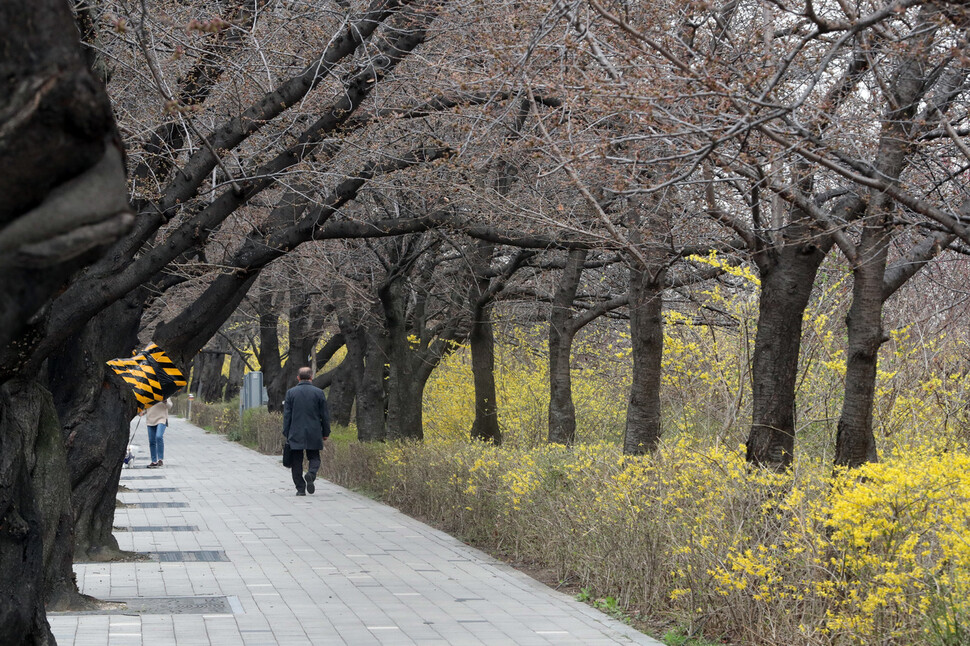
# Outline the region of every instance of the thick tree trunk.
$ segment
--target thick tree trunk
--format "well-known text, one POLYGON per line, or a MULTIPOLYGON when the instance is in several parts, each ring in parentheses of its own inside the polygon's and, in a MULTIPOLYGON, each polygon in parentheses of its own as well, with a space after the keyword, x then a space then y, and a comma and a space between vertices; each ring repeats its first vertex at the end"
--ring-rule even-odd
POLYGON ((49 611, 92 609, 93 599, 79 593, 73 570, 74 544, 73 512, 71 504, 69 470, 60 422, 50 393, 37 383, 24 384, 19 396, 34 404, 29 412, 37 417, 33 455, 27 464, 33 464, 32 478, 43 523, 43 552, 45 600, 49 611))
POLYGON ((572 444, 575 440, 576 426, 575 409, 572 397, 570 365, 571 347, 575 331, 572 322, 573 305, 579 285, 587 252, 583 250, 569 251, 560 284, 555 295, 550 316, 549 341, 550 400, 548 412, 549 424, 548 439, 549 443, 572 444))
POLYGON ((494 375, 494 336, 489 303, 475 308, 469 338, 471 353, 473 377, 475 389, 475 418, 471 431, 471 438, 493 443, 497 445, 502 443, 502 436, 499 428, 494 375))
MULTIPOLYGON (((0 510, 0 576, 5 590, 0 598, 0 643, 13 646, 35 646, 55 643, 44 611, 46 579, 53 563, 63 561, 61 553, 46 554, 51 561, 45 562, 45 554, 49 546, 44 537, 52 527, 45 527, 45 521, 51 521, 56 531, 60 528, 60 510, 70 503, 67 487, 54 489, 56 483, 42 480, 45 471, 61 460, 60 469, 66 469, 62 454, 58 457, 57 438, 52 442, 50 434, 59 435, 55 414, 48 394, 35 383, 12 380, 0 386, 0 510)), ((69 551, 67 557, 67 572, 71 572, 69 551)), ((70 521, 65 532, 70 535, 70 521)))
POLYGON ((336 424, 343 426, 349 426, 352 420, 353 406, 364 374, 364 349, 365 343, 363 330, 356 327, 343 316, 338 316, 338 322, 346 348, 346 355, 336 372, 329 393, 329 402, 332 421, 336 424))
POLYGON ((208 403, 222 402, 226 383, 223 371, 226 355, 220 352, 208 351, 199 352, 196 364, 199 371, 198 382, 198 395, 201 401, 208 403))
POLYGON ((633 361, 633 375, 624 436, 624 454, 643 454, 655 450, 661 435, 661 398, 663 339, 662 297, 666 272, 661 265, 652 273, 635 263, 630 269, 630 323, 633 361))
MULTIPOLYGON (((471 355, 475 403, 475 417, 470 433, 471 438, 489 442, 499 445, 502 441, 498 420, 496 388, 494 377, 494 333, 491 317, 491 304, 494 294, 490 292, 491 279, 487 277, 495 252, 495 244, 476 242, 468 250, 472 268, 471 286, 469 290, 470 316, 471 323, 468 337, 471 355)), ((507 193, 507 185, 512 176, 507 173, 509 168, 501 161, 497 191, 501 194, 507 193)))
POLYGON ((364 353, 364 366, 357 395, 356 417, 359 442, 384 441, 387 436, 386 424, 387 404, 385 387, 387 374, 386 367, 388 360, 386 348, 386 337, 382 327, 373 325, 363 327, 364 353))
POLYGON ((388 397, 387 440, 412 439, 419 440, 423 439, 423 426, 422 403, 424 384, 414 373, 413 366, 404 370, 394 370, 396 353, 392 349, 391 356, 391 376, 388 397), (401 373, 407 374, 409 379, 400 379, 401 373))
POLYGON ((424 386, 418 382, 412 350, 408 339, 404 298, 402 294, 403 279, 398 277, 381 286, 379 293, 387 329, 387 346, 390 376, 387 387, 387 439, 423 439, 423 421, 421 411, 421 392, 424 386))
POLYGON ((226 386, 224 396, 225 400, 230 400, 239 394, 244 376, 245 370, 245 363, 242 358, 237 353, 233 352, 230 359, 228 382, 226 386))
POLYGON ((268 399, 268 410, 278 412, 282 410, 282 403, 283 395, 278 392, 278 384, 282 383, 280 376, 282 366, 278 332, 278 315, 273 302, 273 294, 265 290, 258 299, 259 319, 259 357, 260 367, 263 374, 263 382, 267 389, 268 399))
POLYGON ((0 230, 3 234, 0 249, 0 291, 4 304, 0 309, 0 377, 12 375, 28 357, 31 348, 38 339, 31 333, 42 332, 44 317, 34 317, 78 269, 98 258, 104 246, 126 232, 134 219, 128 212, 122 155, 116 136, 111 106, 102 84, 93 77, 86 65, 75 24, 67 3, 56 0, 9 0, 0 4, 0 41, 4 42, 0 65, 0 183, 0 230), (30 331, 9 349, 6 343, 30 331))
MULTIPOLYGON (((109 560, 122 554, 112 533, 116 500, 121 470, 130 432, 130 420, 135 416, 136 404, 129 387, 104 364, 110 358, 130 356, 131 350, 136 347, 138 326, 142 312, 142 302, 135 294, 110 306, 88 323, 80 334, 70 339, 48 362, 50 387, 62 425, 70 475, 74 516, 75 560, 109 560)), ((142 423, 140 433, 146 432, 142 423)))
POLYGON ((803 318, 810 299, 816 275, 831 243, 822 246, 787 244, 772 260, 759 263, 761 283, 758 326, 752 360, 752 424, 747 441, 746 458, 749 463, 782 471, 792 463, 794 451, 795 413, 795 395, 803 318))
POLYGON ((50 0, 11 0, 0 4, 0 41, 4 42, 0 65, 0 153, 0 236, 5 240, 0 255, 0 423, 0 582, 0 643, 12 646, 54 644, 45 615, 45 600, 54 608, 77 607, 78 595, 71 568, 74 542, 68 466, 58 419, 49 393, 36 383, 10 379, 26 365, 45 328, 46 317, 36 316, 73 273, 99 256, 104 246, 126 232, 133 220, 128 211, 123 159, 107 94, 86 67, 68 3, 50 0), (6 344, 19 336, 20 343, 6 344))
POLYGON ((835 457, 835 464, 851 467, 878 460, 872 425, 872 416, 879 349, 885 339, 882 327, 883 285, 891 233, 884 221, 872 226, 865 226, 857 254, 863 260, 854 270, 853 298, 847 318, 848 337, 844 403, 838 426, 835 457))
POLYGON ((319 338, 318 330, 311 312, 311 300, 309 295, 302 284, 295 284, 291 286, 290 295, 291 306, 289 312, 289 341, 288 358, 284 368, 289 386, 297 384, 297 375, 299 368, 311 366, 316 344, 319 338))
MULTIPOLYGON (((281 411, 286 391, 297 384, 297 375, 299 368, 310 365, 309 357, 313 352, 318 337, 314 331, 314 323, 310 311, 310 300, 301 282, 293 280, 290 290, 289 327, 287 359, 278 368, 274 367, 272 378, 267 383, 264 372, 264 381, 267 385, 269 400, 269 411, 281 411)), ((278 343, 275 352, 271 351, 269 356, 279 359, 278 343)), ((275 324, 266 329, 271 335, 275 330, 275 324)), ((267 343, 272 344, 272 338, 266 338, 267 343)))
POLYGON ((570 362, 573 337, 571 329, 555 330, 551 324, 549 342, 550 398, 548 414, 549 429, 547 442, 570 445, 576 441, 576 428, 575 407, 572 399, 570 362))

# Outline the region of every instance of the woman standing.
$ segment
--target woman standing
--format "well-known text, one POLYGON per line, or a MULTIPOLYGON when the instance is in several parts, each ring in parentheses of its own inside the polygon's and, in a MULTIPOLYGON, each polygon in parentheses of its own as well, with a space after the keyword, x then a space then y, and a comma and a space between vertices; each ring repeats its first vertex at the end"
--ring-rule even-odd
POLYGON ((150 453, 152 462, 146 468, 158 468, 163 466, 164 450, 164 443, 163 436, 168 423, 168 413, 173 404, 170 398, 155 404, 149 408, 145 414, 145 418, 148 431, 150 453))

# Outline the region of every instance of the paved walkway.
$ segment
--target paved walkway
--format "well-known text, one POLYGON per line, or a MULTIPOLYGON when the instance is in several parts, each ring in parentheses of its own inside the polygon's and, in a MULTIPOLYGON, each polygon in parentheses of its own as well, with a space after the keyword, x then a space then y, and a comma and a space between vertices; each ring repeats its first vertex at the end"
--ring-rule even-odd
POLYGON ((166 433, 166 467, 149 471, 145 428, 138 429, 136 467, 123 470, 121 501, 127 504, 116 511, 116 534, 121 548, 151 554, 152 562, 75 564, 80 590, 101 599, 128 601, 128 605, 110 614, 51 613, 48 618, 59 645, 91 646, 306 645, 556 645, 660 644, 646 636, 389 507, 319 479, 315 495, 296 497, 288 472, 275 456, 264 456, 177 419, 166 433))

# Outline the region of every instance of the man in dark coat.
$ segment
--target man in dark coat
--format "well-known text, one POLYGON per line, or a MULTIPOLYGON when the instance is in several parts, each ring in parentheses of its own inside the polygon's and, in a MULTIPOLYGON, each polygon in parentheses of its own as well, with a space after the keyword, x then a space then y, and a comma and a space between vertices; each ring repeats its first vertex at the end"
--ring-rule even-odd
POLYGON ((312 385, 312 370, 308 367, 301 367, 298 373, 298 384, 287 391, 284 403, 284 420, 283 431, 292 453, 291 472, 298 496, 305 496, 308 491, 312 495, 315 490, 314 481, 320 465, 320 454, 326 438, 330 436, 329 414, 325 395, 322 390, 312 385), (302 471, 304 451, 308 460, 308 471, 304 476, 302 471))

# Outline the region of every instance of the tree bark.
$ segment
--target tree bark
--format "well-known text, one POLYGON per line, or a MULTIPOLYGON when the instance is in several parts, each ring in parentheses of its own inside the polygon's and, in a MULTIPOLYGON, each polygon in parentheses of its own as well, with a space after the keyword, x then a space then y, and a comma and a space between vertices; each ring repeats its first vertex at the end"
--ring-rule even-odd
POLYGON ((387 412, 387 400, 386 389, 388 355, 386 346, 387 338, 383 326, 372 324, 363 326, 364 354, 364 366, 357 395, 356 417, 358 432, 358 440, 362 442, 375 441, 384 441, 387 436, 386 416, 387 412))
POLYGON ((78 269, 98 259, 105 246, 127 232, 134 220, 129 212, 124 177, 123 153, 117 139, 110 103, 103 87, 87 69, 74 21, 66 4, 57 0, 11 0, 0 4, 0 38, 4 43, 0 66, 0 167, 0 254, 0 292, 5 306, 0 307, 0 379, 12 376, 24 366, 42 336, 46 315, 38 316, 51 298, 78 269))
POLYGON ((847 320, 848 338, 844 404, 837 431, 835 464, 853 468, 878 459, 872 424, 872 416, 879 349, 885 340, 882 326, 883 282, 891 234, 883 221, 874 226, 865 226, 858 249, 859 257, 867 259, 854 269, 853 297, 847 320))
MULTIPOLYGON (((51 563, 44 560, 49 545, 44 539, 50 528, 49 521, 58 529, 59 513, 46 518, 41 510, 45 499, 51 503, 49 513, 63 506, 68 500, 67 489, 53 490, 52 483, 41 480, 44 469, 56 455, 56 448, 49 443, 50 420, 53 416, 56 434, 56 416, 48 394, 35 383, 13 380, 0 385, 0 501, 0 574, 6 588, 0 600, 0 643, 16 646, 35 646, 55 643, 45 615, 45 585, 51 563)), ((58 555, 50 553, 49 558, 60 562, 58 555)), ((68 552, 67 565, 70 573, 70 558, 68 552)))
POLYGON ((226 355, 220 352, 210 351, 204 351, 199 353, 197 364, 199 371, 199 382, 198 395, 201 401, 208 403, 223 402, 226 383, 226 379, 223 374, 226 355))
POLYGON ((654 451, 661 436, 661 399, 663 336, 662 297, 667 270, 661 265, 652 271, 632 262, 630 270, 630 323, 633 361, 633 375, 624 436, 624 453, 635 455, 654 451))
POLYGON ((404 297, 402 293, 404 278, 399 274, 390 279, 380 287, 379 291, 387 332, 387 345, 389 369, 387 408, 387 439, 423 439, 423 422, 421 406, 421 394, 424 386, 418 382, 408 336, 404 297))
POLYGON ((237 353, 233 352, 230 359, 228 382, 225 389, 224 400, 230 400, 239 395, 245 371, 245 363, 241 356, 237 353))
POLYGON ((280 382, 279 375, 282 369, 278 331, 278 315, 273 302, 273 295, 271 291, 267 290, 260 295, 257 305, 259 312, 259 349, 258 356, 261 370, 263 374, 263 382, 267 388, 268 398, 268 411, 282 411, 282 397, 275 391, 271 391, 270 386, 280 382))
POLYGON ((0 4, 0 41, 4 42, 0 66, 0 166, 4 171, 0 176, 0 242, 0 324, 0 579, 6 588, 0 598, 0 643, 16 646, 55 643, 45 616, 45 600, 61 609, 78 598, 71 567, 73 544, 69 474, 57 417, 50 394, 36 382, 14 378, 28 362, 45 325, 47 303, 71 275, 103 254, 103 247, 126 232, 134 220, 128 212, 123 159, 107 94, 86 65, 69 5, 57 0, 13 0, 0 4))
POLYGON ((750 463, 780 471, 788 468, 793 461, 795 424, 795 393, 804 314, 809 302, 817 273, 831 245, 831 240, 821 235, 816 245, 807 239, 803 244, 789 242, 776 251, 765 251, 774 255, 769 259, 763 258, 759 265, 761 283, 758 326, 752 360, 752 422, 746 446, 746 460, 750 463))
POLYGON ((29 392, 20 392, 20 396, 37 405, 29 411, 31 415, 37 415, 37 422, 28 426, 37 428, 32 459, 28 460, 28 464, 34 464, 32 478, 44 527, 43 532, 44 595, 48 610, 86 609, 90 607, 90 598, 80 594, 77 587, 73 570, 74 542, 73 516, 70 497, 67 493, 70 489, 66 454, 60 424, 50 393, 38 383, 32 382, 25 385, 29 392))
POLYGON ((356 326, 343 314, 338 314, 338 323, 346 350, 346 355, 344 359, 336 370, 333 381, 330 387, 328 400, 330 405, 331 418, 333 423, 343 426, 349 426, 352 420, 353 406, 363 377, 364 367, 364 350, 365 342, 363 336, 363 331, 356 326))
POLYGON ((136 293, 132 297, 118 301, 89 322, 80 333, 68 341, 48 362, 50 388, 61 422, 67 453, 74 519, 75 560, 109 560, 122 555, 112 531, 119 480, 130 433, 130 420, 135 416, 136 405, 129 386, 113 373, 104 363, 108 358, 130 356, 131 349, 137 346, 138 326, 142 312, 142 301, 136 293))
POLYGON ((572 398, 570 365, 571 347, 575 332, 572 322, 573 303, 579 286, 587 253, 584 249, 568 252, 566 263, 559 286, 554 297, 549 326, 549 347, 550 401, 548 411, 549 425, 548 442, 570 445, 575 441, 576 428, 575 409, 572 398))
POLYGON ((474 307, 469 341, 471 352, 473 377, 475 389, 475 418, 471 431, 471 438, 493 443, 497 445, 502 443, 502 436, 498 423, 498 419, 494 373, 494 335, 489 304, 474 307))

